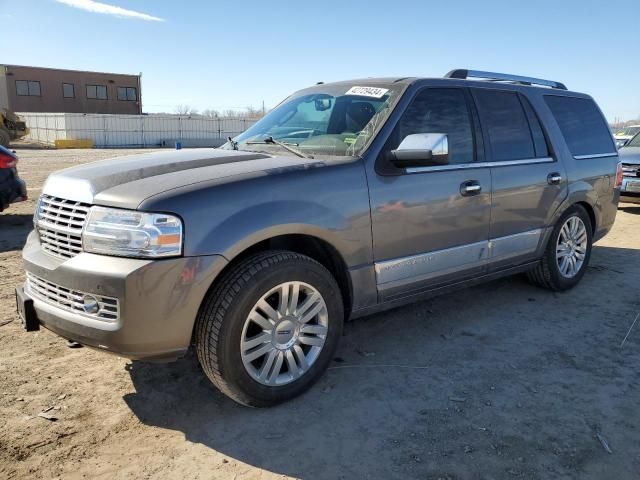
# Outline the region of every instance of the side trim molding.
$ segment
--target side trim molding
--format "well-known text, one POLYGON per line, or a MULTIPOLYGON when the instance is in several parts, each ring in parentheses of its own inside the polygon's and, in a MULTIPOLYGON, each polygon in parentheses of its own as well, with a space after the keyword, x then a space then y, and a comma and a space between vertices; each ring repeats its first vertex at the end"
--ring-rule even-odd
POLYGON ((416 255, 375 263, 376 278, 378 286, 389 283, 401 282, 408 279, 423 280, 433 277, 484 264, 489 257, 489 241, 483 241, 475 243, 416 255))
POLYGON ((594 154, 582 155, 574 156, 574 159, 580 160, 589 159, 593 159, 611 157, 618 156, 618 152, 611 152, 613 153, 594 154))
POLYGON ((513 235, 496 238, 489 241, 490 261, 501 261, 513 257, 535 252, 538 246, 543 231, 541 228, 513 235))
POLYGON ((417 282, 467 269, 476 267, 518 256, 536 252, 544 229, 536 229, 530 231, 460 246, 375 263, 376 282, 379 287, 384 286, 383 290, 404 284, 417 282))
POLYGON ((406 173, 420 173, 436 171, 443 171, 460 170, 508 166, 524 165, 546 163, 552 163, 556 161, 550 157, 544 157, 542 158, 538 158, 490 162, 480 162, 474 163, 456 164, 437 166, 415 167, 407 168, 405 169, 406 173))

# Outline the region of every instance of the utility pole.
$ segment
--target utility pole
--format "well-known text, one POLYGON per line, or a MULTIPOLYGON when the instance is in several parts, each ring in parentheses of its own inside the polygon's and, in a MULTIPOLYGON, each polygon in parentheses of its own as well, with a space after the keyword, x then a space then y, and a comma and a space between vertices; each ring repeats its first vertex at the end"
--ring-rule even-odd
POLYGON ((137 104, 138 102, 138 114, 141 115, 142 113, 142 105, 141 86, 141 82, 142 72, 139 72, 138 79, 137 104))

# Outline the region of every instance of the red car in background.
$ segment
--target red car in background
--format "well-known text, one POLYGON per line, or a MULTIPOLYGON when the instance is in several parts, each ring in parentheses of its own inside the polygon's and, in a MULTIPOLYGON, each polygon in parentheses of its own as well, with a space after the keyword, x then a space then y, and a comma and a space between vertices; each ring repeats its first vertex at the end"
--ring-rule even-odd
POLYGON ((10 204, 22 201, 27 200, 27 192, 25 182, 18 177, 17 166, 18 158, 14 152, 0 145, 0 212, 7 208, 10 204))

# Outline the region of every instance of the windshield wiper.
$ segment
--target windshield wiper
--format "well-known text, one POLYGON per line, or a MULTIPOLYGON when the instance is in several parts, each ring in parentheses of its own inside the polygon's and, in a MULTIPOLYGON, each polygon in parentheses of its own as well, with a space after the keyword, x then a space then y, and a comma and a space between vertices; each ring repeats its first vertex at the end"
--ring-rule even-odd
POLYGON ((238 150, 238 142, 233 140, 231 136, 228 136, 227 139, 233 151, 234 150, 238 150))
POLYGON ((244 142, 248 145, 259 144, 271 144, 280 146, 290 152, 301 158, 314 158, 305 154, 299 150, 287 144, 274 139, 271 135, 270 136, 261 141, 252 141, 244 142))

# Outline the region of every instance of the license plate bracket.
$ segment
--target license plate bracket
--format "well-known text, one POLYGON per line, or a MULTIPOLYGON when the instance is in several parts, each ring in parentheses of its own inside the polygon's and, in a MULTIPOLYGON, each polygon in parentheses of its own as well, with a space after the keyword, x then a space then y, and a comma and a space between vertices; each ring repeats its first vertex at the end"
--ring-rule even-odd
POLYGON ((640 193, 640 181, 627 181, 625 187, 625 191, 634 192, 640 193))
POLYGON ((32 299, 27 297, 22 286, 16 288, 15 292, 16 298, 16 307, 22 326, 27 332, 39 330, 40 325, 37 316, 32 299))

